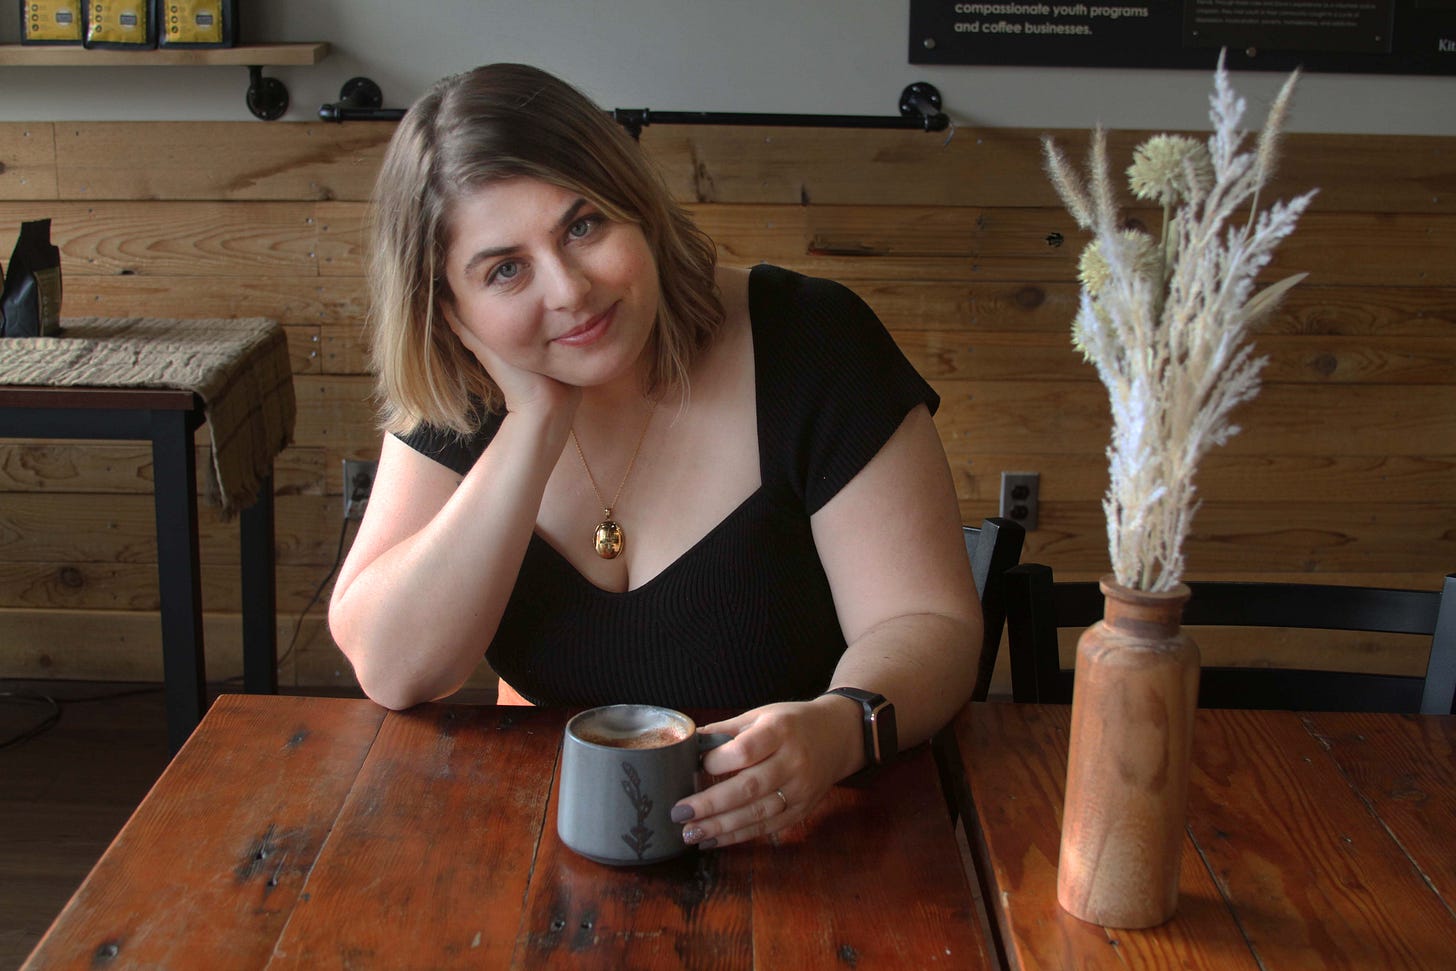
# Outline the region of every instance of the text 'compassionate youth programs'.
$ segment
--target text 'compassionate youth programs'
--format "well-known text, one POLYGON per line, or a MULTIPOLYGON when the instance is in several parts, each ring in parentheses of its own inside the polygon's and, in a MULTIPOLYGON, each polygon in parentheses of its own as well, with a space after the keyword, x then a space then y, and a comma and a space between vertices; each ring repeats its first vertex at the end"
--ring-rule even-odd
POLYGON ((1093 23, 1098 20, 1118 20, 1126 18, 1148 18, 1150 9, 1144 5, 1113 5, 1013 3, 958 3, 953 7, 957 15, 984 19, 956 20, 954 28, 957 33, 1085 36, 1093 35, 1093 23), (1012 18, 1051 18, 1034 20, 1008 20, 1012 18))

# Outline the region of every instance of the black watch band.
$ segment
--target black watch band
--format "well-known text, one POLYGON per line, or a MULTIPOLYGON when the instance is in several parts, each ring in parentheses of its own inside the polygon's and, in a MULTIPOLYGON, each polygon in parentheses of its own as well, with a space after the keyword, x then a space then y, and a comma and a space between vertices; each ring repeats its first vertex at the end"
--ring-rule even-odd
POLYGON ((825 693, 844 696, 860 703, 863 711, 863 736, 865 772, 872 771, 894 758, 898 750, 898 739, 894 706, 883 695, 865 690, 849 687, 836 687, 825 693))

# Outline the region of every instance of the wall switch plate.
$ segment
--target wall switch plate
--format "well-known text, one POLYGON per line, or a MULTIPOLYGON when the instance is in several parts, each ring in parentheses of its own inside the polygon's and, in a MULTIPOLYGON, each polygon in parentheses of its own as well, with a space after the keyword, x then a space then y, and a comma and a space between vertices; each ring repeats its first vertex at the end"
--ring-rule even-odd
POLYGON ((1035 530, 1038 524, 1038 508, 1039 472, 1003 472, 1001 478, 999 516, 1018 522, 1029 532, 1035 530))
POLYGON ((375 461, 358 461, 345 459, 343 463, 343 515, 346 520, 363 518, 379 463, 375 461))

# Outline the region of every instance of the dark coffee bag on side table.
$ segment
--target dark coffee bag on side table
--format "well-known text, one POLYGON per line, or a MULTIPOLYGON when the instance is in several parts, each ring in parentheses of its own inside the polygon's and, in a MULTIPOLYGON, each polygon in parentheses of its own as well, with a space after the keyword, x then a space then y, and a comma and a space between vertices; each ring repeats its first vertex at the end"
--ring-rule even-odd
POLYGON ((59 336, 62 293, 62 279, 59 249, 50 242, 50 219, 24 222, 3 278, 3 288, 0 292, 0 336, 16 337, 59 336))

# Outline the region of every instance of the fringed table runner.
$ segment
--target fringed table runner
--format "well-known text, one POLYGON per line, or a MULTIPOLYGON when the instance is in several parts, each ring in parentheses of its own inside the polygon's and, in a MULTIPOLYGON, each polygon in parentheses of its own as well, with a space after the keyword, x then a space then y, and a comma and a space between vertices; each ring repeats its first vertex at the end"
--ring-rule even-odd
POLYGON ((225 319, 79 318, 63 320, 61 337, 0 339, 0 384, 79 387, 164 388, 190 390, 201 398, 211 437, 211 462, 204 489, 208 502, 221 507, 225 518, 253 502, 276 454, 292 443, 296 406, 285 333, 275 321, 261 318, 225 319))

